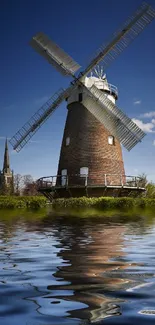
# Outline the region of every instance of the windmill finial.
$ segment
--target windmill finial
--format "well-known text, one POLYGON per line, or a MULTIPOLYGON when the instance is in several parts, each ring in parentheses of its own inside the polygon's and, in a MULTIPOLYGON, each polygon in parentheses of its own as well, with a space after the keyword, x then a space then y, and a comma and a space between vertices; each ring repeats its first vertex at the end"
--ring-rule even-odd
POLYGON ((99 79, 104 79, 102 80, 106 79, 106 74, 104 72, 103 66, 97 65, 95 69, 94 67, 94 70, 93 70, 95 74, 99 79))

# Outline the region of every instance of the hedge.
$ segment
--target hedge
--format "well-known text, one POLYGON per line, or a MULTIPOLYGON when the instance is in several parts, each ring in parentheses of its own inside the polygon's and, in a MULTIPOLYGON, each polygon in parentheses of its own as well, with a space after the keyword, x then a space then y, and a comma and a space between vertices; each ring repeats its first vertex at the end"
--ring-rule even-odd
POLYGON ((10 208, 8 209, 17 208, 28 208, 35 209, 45 207, 47 203, 47 199, 42 196, 31 197, 29 196, 0 196, 0 209, 10 208))
MULTIPOLYGON (((52 205, 51 203, 52 208, 57 209, 72 209, 93 208, 103 210, 117 209, 120 210, 130 210, 136 208, 151 208, 155 209, 155 199, 145 198, 134 198, 128 197, 120 198, 106 197, 92 198, 82 197, 80 198, 58 199, 53 200, 52 205)), ((39 196, 33 197, 27 196, 19 197, 21 196, 14 197, 16 196, 0 196, 0 209, 11 208, 31 208, 36 209, 45 207, 47 204, 47 200, 44 196, 39 196)))
POLYGON ((104 210, 111 209, 124 209, 145 208, 155 208, 155 199, 143 198, 131 198, 127 197, 121 198, 106 197, 92 198, 83 197, 79 198, 59 199, 55 199, 52 204, 53 209, 60 209, 69 208, 73 209, 80 208, 96 208, 104 210))

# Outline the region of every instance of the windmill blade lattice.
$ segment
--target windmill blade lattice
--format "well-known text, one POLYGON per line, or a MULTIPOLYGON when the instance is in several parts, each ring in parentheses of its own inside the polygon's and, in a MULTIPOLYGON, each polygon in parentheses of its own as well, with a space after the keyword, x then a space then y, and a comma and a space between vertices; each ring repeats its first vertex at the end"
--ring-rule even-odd
POLYGON ((94 84, 91 88, 85 88, 88 96, 83 99, 82 103, 106 128, 108 130, 123 144, 125 148, 129 151, 139 142, 140 142, 145 135, 145 133, 128 117, 114 104, 109 100, 105 94, 100 91, 94 84))
POLYGON ((12 148, 18 152, 26 145, 26 144, 32 137, 41 126, 51 115, 64 99, 68 97, 73 88, 73 86, 71 86, 65 90, 61 89, 54 94, 34 115, 31 118, 11 139, 9 142, 14 147, 12 148))
POLYGON ((136 12, 133 16, 129 18, 122 28, 122 29, 115 33, 108 43, 103 45, 97 52, 94 59, 91 61, 87 68, 83 71, 82 75, 84 76, 88 74, 98 63, 102 61, 102 66, 104 70, 110 65, 112 61, 116 59, 119 54, 132 42, 155 17, 155 11, 152 7, 147 4, 143 4, 136 12))
POLYGON ((31 41, 31 46, 58 70, 64 75, 70 75, 74 77, 72 84, 65 90, 62 89, 50 98, 51 99, 36 112, 32 117, 13 137, 10 142, 15 150, 20 151, 21 149, 28 141, 65 98, 69 97, 71 93, 77 86, 81 86, 85 88, 85 91, 88 95, 88 99, 84 98, 85 104, 88 110, 92 112, 96 118, 104 124, 106 128, 110 130, 113 135, 117 137, 122 144, 129 150, 145 136, 144 132, 123 113, 99 90, 94 86, 88 89, 84 85, 85 76, 102 61, 102 66, 104 70, 140 33, 155 17, 155 10, 151 8, 148 4, 143 4, 133 16, 124 24, 123 28, 113 35, 109 42, 99 49, 99 52, 82 73, 75 77, 74 74, 80 67, 74 60, 44 34, 42 33, 37 34, 31 41), (106 122, 102 121, 104 116, 106 122), (114 129, 111 129, 111 125, 113 125, 114 129), (89 108, 88 101, 90 105, 89 108))
POLYGON ((41 32, 32 38, 30 45, 41 55, 51 64, 61 73, 64 75, 74 75, 74 74, 80 67, 81 66, 77 63, 66 53, 56 44, 51 40, 45 34, 41 32))

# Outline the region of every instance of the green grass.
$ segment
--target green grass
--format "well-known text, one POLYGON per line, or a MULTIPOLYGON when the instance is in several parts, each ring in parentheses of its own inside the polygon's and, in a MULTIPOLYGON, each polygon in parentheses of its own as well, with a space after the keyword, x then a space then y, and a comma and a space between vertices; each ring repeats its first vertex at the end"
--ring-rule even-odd
POLYGON ((136 220, 143 216, 151 219, 155 216, 155 199, 143 198, 125 198, 127 197, 121 198, 104 197, 96 198, 90 198, 82 197, 80 198, 58 199, 53 201, 52 205, 49 206, 48 213, 51 217, 53 216, 57 217, 62 216, 66 218, 73 218, 71 217, 84 218, 90 217, 93 218, 101 218, 117 216, 124 218, 127 220, 131 219, 136 220))
POLYGON ((127 197, 123 198, 103 197, 97 198, 90 198, 83 197, 79 198, 59 199, 54 200, 51 206, 55 209, 71 209, 92 208, 106 210, 113 209, 126 210, 138 208, 154 208, 155 210, 155 199, 145 198, 131 198, 127 197))
POLYGON ((47 202, 47 199, 42 196, 31 197, 29 196, 0 196, 0 209, 8 209, 25 208, 36 209, 45 207, 47 202))
MULTIPOLYGON (((53 213, 60 212, 66 215, 79 214, 79 211, 84 214, 91 215, 97 214, 98 210, 98 215, 102 215, 102 211, 129 211, 131 212, 138 209, 141 209, 141 211, 150 209, 155 212, 155 198, 130 198, 132 197, 120 198, 106 197, 92 198, 82 197, 80 198, 58 199, 54 200, 51 205, 53 213)), ((7 209, 15 209, 19 208, 24 209, 26 208, 31 209, 40 209, 46 207, 47 199, 42 196, 38 196, 34 197, 26 196, 17 197, 13 196, 0 196, 0 210, 7 209)))

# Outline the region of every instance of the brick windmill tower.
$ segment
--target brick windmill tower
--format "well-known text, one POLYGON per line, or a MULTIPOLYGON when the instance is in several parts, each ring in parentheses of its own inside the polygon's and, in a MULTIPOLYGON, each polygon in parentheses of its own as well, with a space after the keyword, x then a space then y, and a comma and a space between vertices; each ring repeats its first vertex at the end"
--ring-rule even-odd
MULTIPOLYGON (((85 176, 89 175, 87 185, 97 185, 103 183, 103 175, 107 174, 107 180, 109 175, 115 175, 111 181, 120 185, 121 179, 120 175, 125 175, 124 166, 121 147, 120 143, 114 135, 113 137, 113 132, 108 131, 105 127, 86 107, 83 103, 87 98, 87 94, 81 87, 77 87, 72 93, 67 100, 67 105, 68 113, 64 133, 61 150, 58 169, 58 175, 62 176, 59 180, 59 184, 65 184, 67 175, 69 175, 69 181, 73 184, 83 184, 85 176)), ((86 77, 84 81, 85 86, 89 89, 94 85, 100 91, 105 95, 112 104, 115 104, 118 97, 118 91, 116 87, 108 83, 106 76, 104 73, 102 68, 97 67, 91 75, 90 77, 86 77)))
POLYGON ((121 148, 121 143, 127 150, 131 150, 137 143, 141 141, 145 134, 139 127, 116 106, 116 101, 118 97, 118 92, 116 87, 108 83, 106 76, 104 72, 110 64, 141 32, 155 17, 155 10, 147 4, 142 4, 140 8, 129 18, 121 29, 111 37, 111 39, 98 50, 97 53, 88 66, 83 71, 76 75, 80 67, 74 60, 44 34, 39 33, 31 39, 31 46, 62 74, 66 76, 71 76, 73 80, 67 89, 61 89, 50 98, 12 138, 10 142, 15 150, 19 151, 24 146, 40 127, 52 114, 59 105, 66 99, 68 112, 62 144, 57 175, 55 181, 52 176, 51 191, 57 191, 58 196, 66 196, 65 192, 61 193, 64 186, 70 195, 77 195, 77 193, 71 193, 71 188, 77 188, 79 191, 79 186, 87 186, 94 187, 111 185, 117 187, 126 184, 126 180, 121 148))

